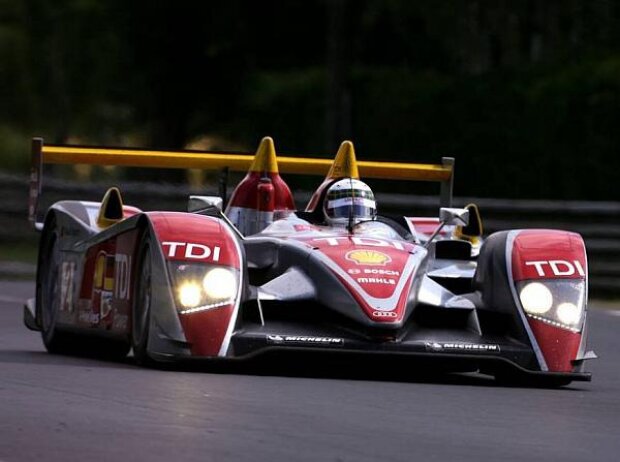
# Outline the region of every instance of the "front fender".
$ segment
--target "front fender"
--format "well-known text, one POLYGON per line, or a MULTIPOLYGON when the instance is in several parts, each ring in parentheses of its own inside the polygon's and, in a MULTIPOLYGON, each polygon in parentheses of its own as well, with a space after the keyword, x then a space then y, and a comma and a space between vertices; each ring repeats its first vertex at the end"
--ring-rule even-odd
POLYGON ((585 348, 584 328, 587 305, 587 286, 588 282, 586 249, 582 237, 578 234, 566 231, 541 229, 514 231, 509 234, 507 243, 513 246, 507 248, 513 287, 513 294, 516 302, 522 311, 540 349, 542 368, 556 372, 568 372, 573 371, 579 352, 585 348), (539 283, 551 287, 559 282, 577 284, 582 287, 580 299, 570 300, 580 311, 583 321, 574 325, 564 325, 556 314, 562 308, 559 300, 552 299, 552 306, 546 314, 540 315, 527 311, 518 289, 533 283, 539 283))
POLYGON ((149 351, 155 354, 166 354, 179 355, 181 349, 185 355, 209 357, 226 356, 237 319, 246 284, 244 274, 244 255, 236 235, 226 222, 215 217, 177 212, 150 212, 146 214, 153 240, 159 244, 152 249, 152 261, 157 263, 153 272, 153 308, 151 320, 152 334, 149 338, 149 351), (202 309, 186 313, 179 312, 174 291, 178 289, 170 272, 173 265, 181 265, 186 263, 207 268, 215 266, 227 267, 237 270, 237 292, 231 304, 202 309))
POLYGON ((489 237, 482 248, 474 281, 475 287, 481 292, 483 305, 487 309, 512 315, 514 320, 512 336, 520 340, 530 343, 535 354, 538 369, 551 372, 575 372, 579 359, 585 351, 585 312, 587 305, 587 259, 583 239, 576 233, 558 230, 536 229, 534 230, 514 230, 495 233, 489 237), (583 285, 583 300, 574 303, 582 303, 584 320, 581 326, 569 327, 553 321, 550 316, 556 310, 558 302, 554 300, 548 315, 539 315, 525 309, 521 297, 521 291, 529 283, 535 282, 551 288, 560 281, 574 281, 583 285))

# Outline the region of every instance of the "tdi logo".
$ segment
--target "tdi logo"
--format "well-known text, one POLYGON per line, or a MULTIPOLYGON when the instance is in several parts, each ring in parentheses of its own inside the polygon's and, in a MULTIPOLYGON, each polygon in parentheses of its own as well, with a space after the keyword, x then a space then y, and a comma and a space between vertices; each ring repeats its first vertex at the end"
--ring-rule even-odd
POLYGON ((130 296, 130 286, 131 264, 132 257, 124 254, 116 254, 114 257, 114 262, 115 268, 114 275, 115 279, 114 286, 114 297, 117 299, 129 300, 130 296))
POLYGON ((561 260, 551 260, 547 261, 531 261, 525 262, 525 266, 533 266, 540 277, 549 277, 554 276, 558 277, 571 276, 576 273, 580 276, 585 277, 585 272, 580 261, 576 260, 572 262, 561 260))
POLYGON ((329 246, 348 245, 350 241, 353 245, 358 246, 385 247, 392 247, 401 250, 405 249, 402 243, 395 241, 388 241, 380 239, 365 237, 327 237, 325 238, 316 238, 312 241, 321 242, 326 242, 329 246))
POLYGON ((166 242, 162 242, 162 245, 168 247, 166 255, 170 258, 178 258, 204 260, 210 258, 215 262, 219 262, 221 248, 217 246, 211 247, 201 244, 169 241, 168 241, 166 242))

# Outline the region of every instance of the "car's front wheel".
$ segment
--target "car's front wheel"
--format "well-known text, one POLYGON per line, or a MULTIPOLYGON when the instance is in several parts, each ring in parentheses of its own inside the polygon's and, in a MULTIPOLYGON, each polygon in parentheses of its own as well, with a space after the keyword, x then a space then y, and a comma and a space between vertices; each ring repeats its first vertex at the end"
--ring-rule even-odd
POLYGON ((138 264, 136 268, 137 273, 137 281, 134 287, 134 293, 132 311, 131 343, 135 360, 137 364, 144 366, 152 366, 153 362, 148 352, 148 343, 150 332, 150 328, 152 281, 151 243, 149 238, 145 237, 142 242, 139 254, 138 264))
POLYGON ((39 260, 36 289, 36 305, 37 315, 41 329, 42 340, 47 350, 51 353, 73 353, 78 348, 70 334, 58 330, 57 324, 60 306, 60 276, 61 254, 55 219, 51 219, 47 225, 42 238, 39 250, 39 260))

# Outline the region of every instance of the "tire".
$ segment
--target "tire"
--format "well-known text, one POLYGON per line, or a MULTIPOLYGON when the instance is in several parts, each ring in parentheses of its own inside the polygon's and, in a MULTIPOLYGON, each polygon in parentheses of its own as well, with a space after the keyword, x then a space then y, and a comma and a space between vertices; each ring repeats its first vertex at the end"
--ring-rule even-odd
POLYGON ((71 334, 57 330, 57 320, 60 303, 59 272, 61 261, 61 257, 56 226, 56 221, 53 217, 48 223, 41 239, 39 250, 36 292, 36 308, 37 318, 41 327, 41 334, 44 345, 48 352, 56 354, 71 354, 77 352, 77 346, 71 334))
POLYGON ((152 367, 154 363, 148 352, 148 347, 150 331, 151 301, 152 279, 152 265, 150 253, 151 244, 148 235, 144 236, 140 249, 138 263, 136 269, 138 277, 134 286, 134 292, 132 309, 131 332, 131 345, 136 363, 141 366, 152 367))

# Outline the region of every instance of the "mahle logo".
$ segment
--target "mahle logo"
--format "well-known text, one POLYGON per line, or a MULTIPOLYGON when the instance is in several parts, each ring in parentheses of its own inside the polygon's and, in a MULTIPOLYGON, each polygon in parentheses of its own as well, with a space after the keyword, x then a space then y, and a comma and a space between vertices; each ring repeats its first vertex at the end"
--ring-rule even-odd
POLYGON ((392 261, 390 257, 384 253, 378 251, 372 250, 354 250, 346 253, 346 259, 354 262, 359 265, 382 266, 392 261))

